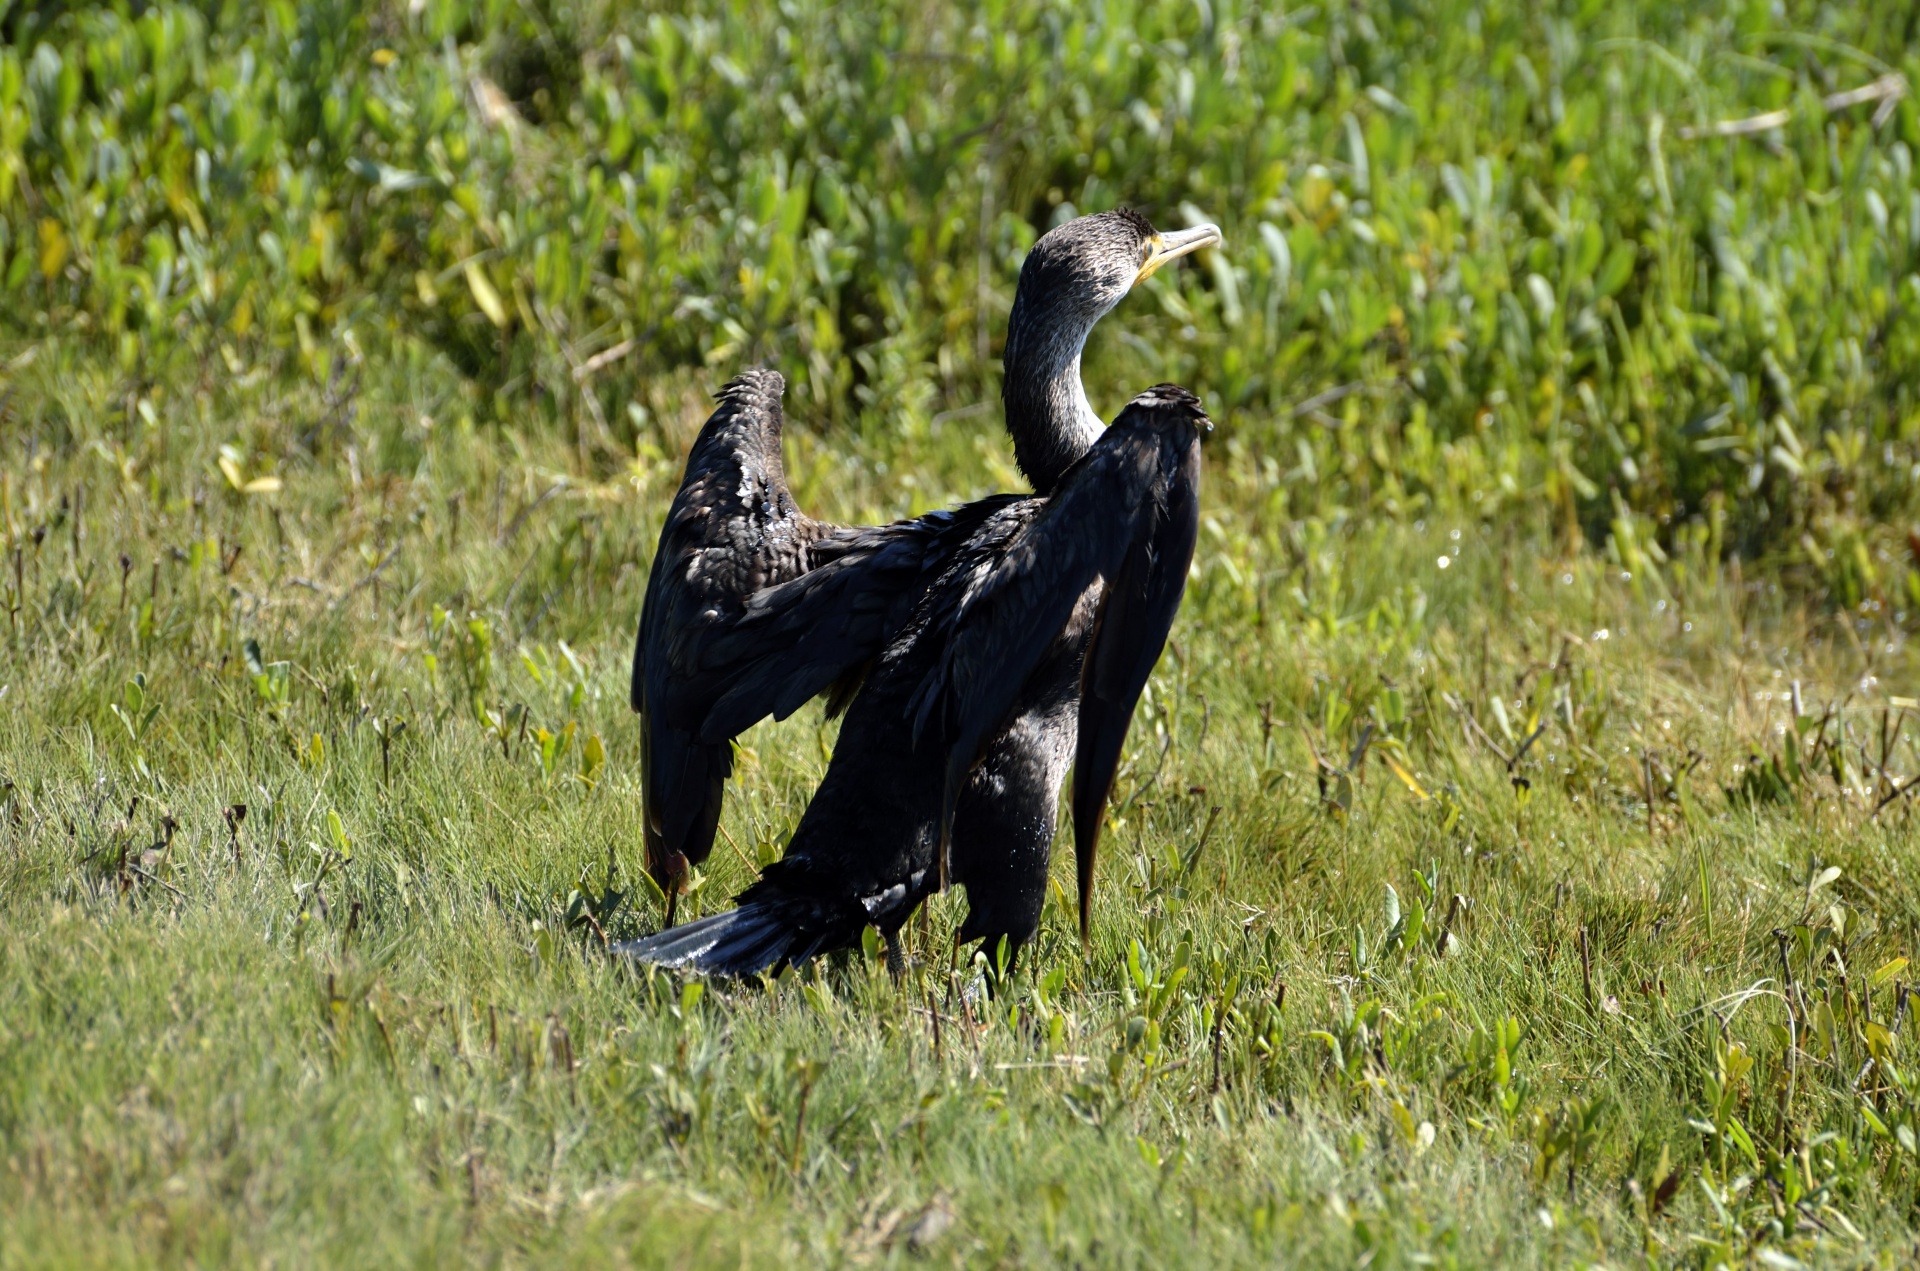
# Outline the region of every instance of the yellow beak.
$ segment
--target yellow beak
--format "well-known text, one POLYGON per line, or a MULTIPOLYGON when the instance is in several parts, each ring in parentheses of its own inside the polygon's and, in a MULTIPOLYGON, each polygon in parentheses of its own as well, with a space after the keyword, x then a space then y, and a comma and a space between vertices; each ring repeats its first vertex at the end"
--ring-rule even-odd
POLYGON ((1134 281, 1134 286, 1144 281, 1166 263, 1204 247, 1217 246, 1223 242, 1222 233, 1215 224, 1203 224, 1186 230, 1155 234, 1149 241, 1149 253, 1134 281))

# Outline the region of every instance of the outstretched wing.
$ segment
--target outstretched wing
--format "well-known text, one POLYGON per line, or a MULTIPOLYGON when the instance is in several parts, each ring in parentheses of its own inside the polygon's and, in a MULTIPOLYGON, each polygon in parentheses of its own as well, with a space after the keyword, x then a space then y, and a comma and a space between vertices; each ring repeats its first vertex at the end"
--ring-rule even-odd
POLYGON ((831 531, 799 513, 788 492, 780 446, 784 381, 776 372, 756 369, 731 380, 717 396, 718 406, 696 437, 681 484, 670 507, 651 566, 635 649, 630 703, 687 729, 696 726, 706 707, 696 684, 709 640, 738 616, 752 592, 787 580, 804 570, 807 545, 831 531))
POLYGON ((817 695, 830 692, 829 712, 844 706, 868 665, 906 624, 927 588, 987 517, 1023 496, 1003 495, 889 525, 841 530, 812 545, 808 573, 751 595, 740 618, 708 643, 700 671, 717 689, 700 727, 702 739, 713 741, 734 737, 768 715, 782 720, 817 695))
POLYGON ((809 546, 829 530, 796 509, 787 488, 780 448, 784 381, 775 371, 761 370, 743 373, 720 392, 717 407, 696 438, 681 485, 670 508, 651 567, 635 649, 630 703, 642 714, 645 832, 649 867, 665 887, 668 876, 704 859, 710 851, 732 756, 725 737, 716 745, 699 739, 699 727, 719 690, 702 671, 711 641, 737 619, 751 593, 799 575, 806 567, 809 546))
POLYGON ((1026 681, 1096 579, 1105 580, 1099 614, 1085 657, 1074 797, 1084 936, 1100 816, 1133 709, 1164 643, 1180 601, 1197 534, 1200 429, 1208 423, 1195 398, 1175 386, 1162 386, 1136 398, 1084 457, 1069 470, 1042 511, 996 550, 961 558, 936 592, 942 608, 923 614, 924 632, 951 632, 944 652, 917 692, 911 710, 916 745, 932 734, 946 747, 947 769, 941 825, 942 857, 958 796, 987 742, 1005 725, 1026 681))

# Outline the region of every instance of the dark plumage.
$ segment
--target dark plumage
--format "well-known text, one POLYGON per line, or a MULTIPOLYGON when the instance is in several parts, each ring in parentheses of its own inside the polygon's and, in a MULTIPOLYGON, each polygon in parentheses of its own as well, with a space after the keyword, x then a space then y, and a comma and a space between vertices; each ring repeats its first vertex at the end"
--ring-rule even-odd
POLYGON ((702 742, 698 737, 720 683, 703 658, 705 635, 738 617, 749 594, 800 575, 807 567, 809 549, 833 529, 801 513, 788 492, 780 450, 784 380, 772 370, 752 370, 731 381, 718 395, 719 407, 696 438, 683 480, 663 526, 642 610, 631 683, 630 705, 642 716, 644 831, 647 868, 672 901, 688 870, 709 854, 721 811, 723 788, 733 763, 730 741, 702 742))
MULTIPOLYGON (((696 443, 653 565, 635 655, 634 704, 643 717, 648 868, 673 901, 687 871, 710 853, 734 737, 768 714, 782 718, 816 694, 831 693, 830 710, 845 704, 868 667, 909 618, 918 600, 955 554, 1011 496, 879 527, 836 529, 800 514, 788 494, 779 448, 781 378, 762 370, 730 383, 696 443)), ((1089 330, 1139 281, 1167 260, 1219 239, 1211 225, 1163 237, 1135 213, 1126 211, 1076 218, 1040 238, 1024 263, 1010 322, 1003 393, 1017 457, 1038 492, 1047 493, 1102 432, 1079 381, 1079 357, 1089 330)), ((1018 764, 1010 751, 1002 768, 1045 769, 1054 751, 1071 751, 1071 711, 1066 712, 1066 742, 1039 734, 1007 744, 1039 749, 1018 764)), ((957 814, 956 836, 977 824, 984 835, 1002 837, 1005 821, 1025 825, 1038 818, 1037 805, 1017 812, 957 814)), ((1014 779, 1008 797, 1030 797, 1014 779)), ((1049 843, 1054 794, 1045 803, 1049 843)))
POLYGON ((996 500, 954 514, 978 523, 915 605, 911 617, 882 653, 847 712, 833 761, 781 859, 739 897, 739 908, 617 948, 641 960, 717 974, 747 975, 847 946, 871 923, 890 940, 924 897, 942 885, 942 842, 950 837, 951 881, 967 886, 971 910, 960 937, 1021 945, 1035 932, 1045 885, 1057 795, 1069 762, 1075 764, 1075 826, 1080 862, 1083 930, 1101 816, 1131 714, 1177 611, 1197 532, 1201 429, 1209 425, 1195 397, 1163 385, 1135 399, 1090 450, 1060 476, 1052 495, 996 500))

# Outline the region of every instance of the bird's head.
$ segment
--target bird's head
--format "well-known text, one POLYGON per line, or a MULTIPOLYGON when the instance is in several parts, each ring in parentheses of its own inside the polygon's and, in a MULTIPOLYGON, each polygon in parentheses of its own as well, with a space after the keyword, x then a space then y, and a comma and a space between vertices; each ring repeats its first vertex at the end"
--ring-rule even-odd
POLYGON ((1209 223, 1181 231, 1159 232, 1142 214, 1125 208, 1076 218, 1053 228, 1035 243, 1023 265, 1016 294, 1016 308, 1023 300, 1055 322, 1070 323, 1077 317, 1087 328, 1118 304, 1130 290, 1168 262, 1198 249, 1222 243, 1220 228, 1209 223))
POLYGON ((1085 341, 1095 324, 1133 288, 1171 260, 1223 241, 1219 228, 1210 224, 1162 234, 1140 213, 1123 209, 1075 218, 1047 232, 1034 245, 1023 264, 1008 324, 1002 391, 1018 463, 1038 493, 1045 494, 1100 433, 1104 425, 1087 400, 1080 376, 1080 360, 1085 341))

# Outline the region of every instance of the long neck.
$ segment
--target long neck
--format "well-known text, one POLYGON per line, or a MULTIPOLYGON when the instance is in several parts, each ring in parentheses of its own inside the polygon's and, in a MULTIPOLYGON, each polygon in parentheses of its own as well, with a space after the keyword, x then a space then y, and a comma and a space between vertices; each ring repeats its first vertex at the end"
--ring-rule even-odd
POLYGON ((1049 494, 1067 468, 1084 455, 1105 428, 1087 400, 1081 378, 1081 356, 1085 340, 1101 314, 1038 312, 1029 295, 1017 293, 1010 317, 1004 360, 1003 395, 1007 427, 1013 441, 1017 463, 1039 495, 1049 494))

